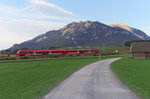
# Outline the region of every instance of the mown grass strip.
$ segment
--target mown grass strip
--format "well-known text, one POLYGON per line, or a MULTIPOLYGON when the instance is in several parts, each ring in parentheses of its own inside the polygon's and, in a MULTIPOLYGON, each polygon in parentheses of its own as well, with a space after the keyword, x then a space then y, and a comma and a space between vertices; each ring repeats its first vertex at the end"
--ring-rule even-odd
POLYGON ((123 59, 113 62, 111 67, 115 74, 117 74, 118 77, 134 91, 140 95, 143 99, 150 99, 150 60, 142 59, 135 59, 129 58, 131 59, 127 58, 129 59, 123 59))

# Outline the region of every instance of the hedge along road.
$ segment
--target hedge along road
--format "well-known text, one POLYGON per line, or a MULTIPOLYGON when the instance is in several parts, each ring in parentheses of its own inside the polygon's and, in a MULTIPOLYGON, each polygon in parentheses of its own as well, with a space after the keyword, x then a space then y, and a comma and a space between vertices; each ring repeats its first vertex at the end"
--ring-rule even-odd
POLYGON ((119 80, 118 79, 112 72, 110 68, 110 66, 111 62, 112 62, 119 59, 120 58, 117 58, 113 59, 109 59, 97 62, 90 64, 76 72, 69 77, 57 86, 51 90, 48 94, 43 97, 43 99, 140 99, 137 95, 133 93, 130 89, 119 80))

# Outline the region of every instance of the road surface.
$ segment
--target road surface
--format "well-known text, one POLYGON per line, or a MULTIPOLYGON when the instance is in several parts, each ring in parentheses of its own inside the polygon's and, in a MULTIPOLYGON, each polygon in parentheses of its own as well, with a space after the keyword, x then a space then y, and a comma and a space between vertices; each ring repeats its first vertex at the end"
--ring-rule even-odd
POLYGON ((43 99, 140 99, 136 94, 129 90, 127 86, 122 83, 112 72, 110 68, 110 63, 114 61, 119 59, 120 58, 116 58, 114 59, 109 59, 101 61, 100 61, 90 64, 76 72, 69 77, 57 86, 51 90, 48 94, 43 97, 43 99))

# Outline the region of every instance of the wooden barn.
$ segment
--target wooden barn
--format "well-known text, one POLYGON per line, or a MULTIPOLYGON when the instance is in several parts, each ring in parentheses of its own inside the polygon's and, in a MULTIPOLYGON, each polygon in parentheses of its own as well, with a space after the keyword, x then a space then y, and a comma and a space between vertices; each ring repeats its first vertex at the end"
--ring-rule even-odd
POLYGON ((132 42, 130 50, 132 54, 135 59, 150 59, 150 42, 132 42))

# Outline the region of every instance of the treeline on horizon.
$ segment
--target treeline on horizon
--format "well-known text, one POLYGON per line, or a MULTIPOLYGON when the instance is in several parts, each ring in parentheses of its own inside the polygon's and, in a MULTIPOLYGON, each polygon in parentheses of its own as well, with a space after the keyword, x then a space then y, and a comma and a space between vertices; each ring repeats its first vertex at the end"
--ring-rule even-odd
POLYGON ((131 46, 131 43, 134 42, 150 42, 150 40, 132 40, 134 41, 129 41, 125 42, 125 46, 131 46))

